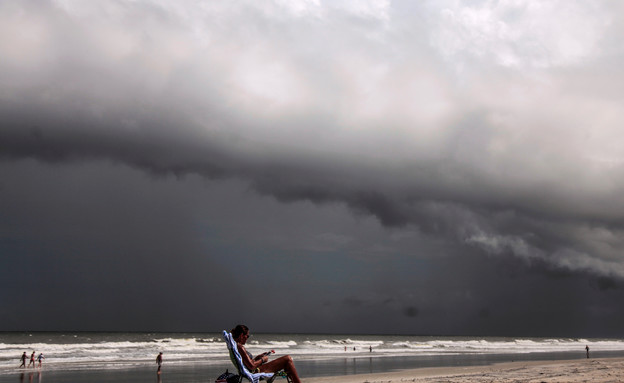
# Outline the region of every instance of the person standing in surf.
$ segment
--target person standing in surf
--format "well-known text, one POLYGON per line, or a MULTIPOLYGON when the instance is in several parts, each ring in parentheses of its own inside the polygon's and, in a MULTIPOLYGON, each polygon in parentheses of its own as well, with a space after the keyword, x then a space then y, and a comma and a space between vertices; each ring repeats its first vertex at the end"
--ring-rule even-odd
POLYGON ((156 362, 158 366, 158 367, 157 371, 160 375, 162 362, 163 360, 163 356, 162 358, 163 353, 161 351, 156 358, 156 362))
POLYGON ((28 367, 30 367, 32 363, 32 366, 34 369, 35 367, 35 351, 33 351, 31 355, 30 360, 28 367))
POLYGON ((26 367, 25 363, 27 358, 26 352, 23 352, 23 353, 20 359, 21 359, 21 363, 20 368, 24 368, 26 367))

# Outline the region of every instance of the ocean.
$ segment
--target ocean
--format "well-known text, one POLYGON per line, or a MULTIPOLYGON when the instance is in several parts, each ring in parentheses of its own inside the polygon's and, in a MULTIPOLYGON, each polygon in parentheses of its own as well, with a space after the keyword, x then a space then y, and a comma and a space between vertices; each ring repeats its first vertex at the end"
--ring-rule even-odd
MULTIPOLYGON (((227 369, 234 370, 220 333, 94 333, 88 332, 66 333, 36 333, 0 333, 0 383, 21 381, 54 382, 80 381, 97 383, 112 382, 214 382, 215 378, 227 369), (45 355, 42 368, 19 368, 21 355, 25 351, 29 358, 32 351, 45 355), (155 357, 163 351, 164 361, 161 375, 156 375, 155 357)), ((591 356, 624 356, 624 340, 616 339, 519 338, 479 337, 443 337, 387 335, 253 334, 246 347, 254 354, 275 350, 275 356, 290 354, 294 359, 301 378, 381 372, 405 369, 439 366, 476 365, 507 361, 585 358, 585 345, 589 346, 591 356)))

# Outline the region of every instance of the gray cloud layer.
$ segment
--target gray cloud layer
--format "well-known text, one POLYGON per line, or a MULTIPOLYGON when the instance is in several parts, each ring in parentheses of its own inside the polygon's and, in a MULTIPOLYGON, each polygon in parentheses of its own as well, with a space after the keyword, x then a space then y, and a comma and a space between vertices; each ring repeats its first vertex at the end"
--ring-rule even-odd
MULTIPOLYGON (((541 269, 595 274, 611 282, 624 276, 621 254, 624 202, 620 194, 624 180, 621 127, 624 116, 621 106, 622 10, 611 2, 549 2, 419 2, 296 2, 209 4, 187 1, 169 5, 146 1, 105 3, 5 1, 0 8, 0 158, 9 165, 29 158, 57 165, 104 161, 127 165, 152 175, 198 176, 225 182, 242 182, 258 193, 285 203, 310 202, 320 208, 344 206, 357 217, 373 217, 391 233, 409 233, 449 243, 454 252, 492 259, 513 257, 541 269)), ((411 300, 399 311, 409 318, 423 318, 424 311, 411 300)), ((357 307, 367 300, 346 297, 345 305, 357 307)))

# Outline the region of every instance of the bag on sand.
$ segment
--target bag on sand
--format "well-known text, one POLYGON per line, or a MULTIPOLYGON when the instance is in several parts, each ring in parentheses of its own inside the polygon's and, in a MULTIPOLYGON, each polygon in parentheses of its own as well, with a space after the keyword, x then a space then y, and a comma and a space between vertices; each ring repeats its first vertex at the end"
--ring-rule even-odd
POLYGON ((239 376, 232 373, 230 373, 226 368, 226 372, 220 375, 215 381, 215 383, 238 383, 240 379, 240 377, 239 376))

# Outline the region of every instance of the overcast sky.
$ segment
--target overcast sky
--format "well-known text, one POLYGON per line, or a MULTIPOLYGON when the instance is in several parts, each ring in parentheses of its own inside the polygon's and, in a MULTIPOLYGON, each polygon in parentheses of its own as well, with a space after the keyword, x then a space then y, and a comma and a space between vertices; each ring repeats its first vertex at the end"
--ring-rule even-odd
POLYGON ((168 1, 2 0, 0 12, 0 330, 76 330, 219 331, 243 322, 257 332, 405 333, 447 335, 624 336, 624 133, 624 3, 615 1, 446 0, 416 1, 364 0, 168 1))

